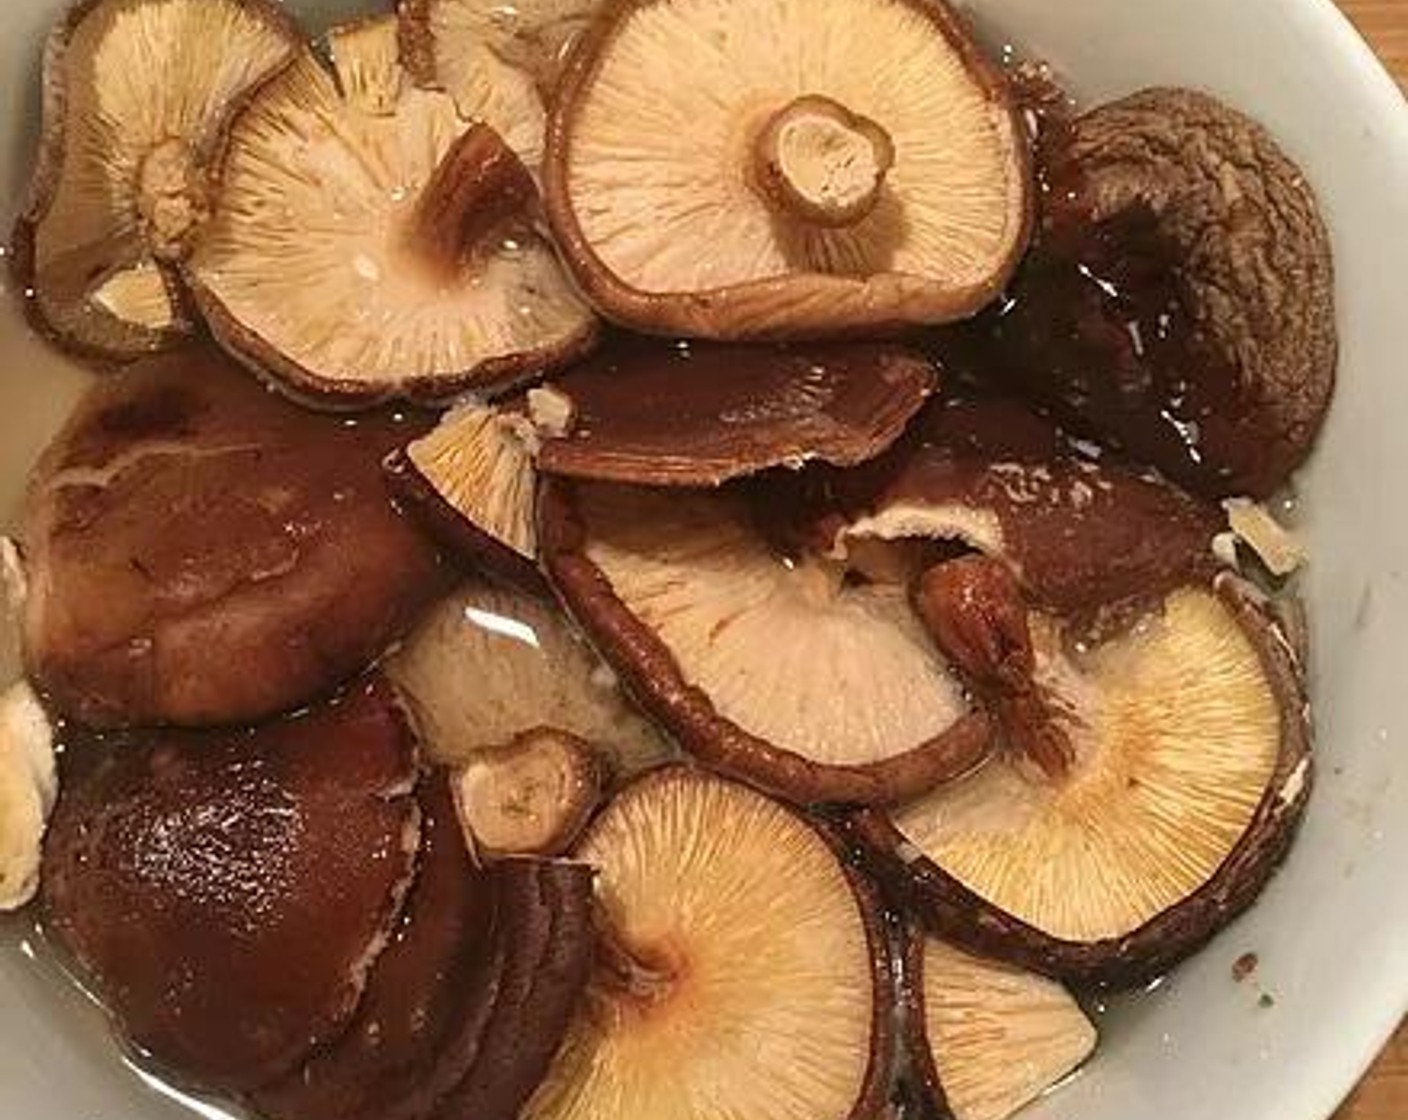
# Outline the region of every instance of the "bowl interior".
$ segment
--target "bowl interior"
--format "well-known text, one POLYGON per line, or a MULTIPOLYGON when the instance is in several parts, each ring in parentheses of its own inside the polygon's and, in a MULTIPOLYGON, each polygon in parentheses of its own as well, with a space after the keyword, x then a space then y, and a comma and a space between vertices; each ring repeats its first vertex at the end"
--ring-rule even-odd
MULTIPOLYGON (((1314 635, 1319 784, 1301 840, 1261 903, 1202 954, 1148 993, 1114 1001, 1103 1013, 1103 1050, 1091 1066, 1030 1114, 1032 1119, 1129 1120, 1143 1115, 1198 1120, 1234 1114, 1247 1120, 1320 1120, 1328 1114, 1408 1007, 1408 710, 1400 705, 1399 671, 1408 649, 1408 522, 1398 519, 1397 479, 1408 478, 1408 383, 1400 376, 1402 297, 1394 266, 1408 262, 1408 111, 1399 92, 1328 0, 1066 0, 978 0, 972 12, 996 43, 1009 39, 1054 64, 1086 100, 1102 99, 1149 84, 1174 83, 1208 89, 1263 120, 1305 169, 1321 199, 1335 241, 1342 353, 1340 389, 1324 442, 1291 501, 1314 558, 1304 579, 1314 635), (1234 983, 1231 963, 1248 951, 1260 958, 1254 977, 1234 983)), ((159 1120, 227 1112, 146 1080, 112 1046, 97 1009, 77 991, 57 982, 23 918, 0 924, 0 1098, 7 1116, 159 1120)), ((70 407, 87 377, 26 330, 12 298, 0 300, 0 524, 13 516, 28 465, 70 407)), ((62 0, 6 0, 0 67, 0 214, 7 225, 21 195, 35 141, 39 45, 62 0)), ((291 4, 315 25, 361 6, 347 0, 291 4)))

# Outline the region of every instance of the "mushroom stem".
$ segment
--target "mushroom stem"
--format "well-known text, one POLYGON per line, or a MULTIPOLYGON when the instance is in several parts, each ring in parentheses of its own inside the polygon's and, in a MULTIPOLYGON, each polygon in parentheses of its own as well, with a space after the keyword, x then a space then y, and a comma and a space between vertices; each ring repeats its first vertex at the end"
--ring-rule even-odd
POLYGON ((529 170, 493 129, 485 124, 474 124, 452 144, 421 193, 407 228, 406 244, 413 254, 442 273, 454 274, 505 219, 524 210, 537 191, 529 170))
POLYGON ((800 96, 772 115, 756 139, 753 151, 755 180, 765 200, 784 213, 812 224, 828 227, 850 227, 865 218, 877 205, 885 178, 895 161, 895 147, 888 133, 874 121, 851 112, 840 104, 819 94, 800 96))
POLYGON ((163 260, 177 260, 184 257, 194 234, 210 215, 210 183, 198 165, 190 146, 183 139, 171 138, 156 145, 141 159, 137 174, 136 204, 145 241, 154 256, 163 260))

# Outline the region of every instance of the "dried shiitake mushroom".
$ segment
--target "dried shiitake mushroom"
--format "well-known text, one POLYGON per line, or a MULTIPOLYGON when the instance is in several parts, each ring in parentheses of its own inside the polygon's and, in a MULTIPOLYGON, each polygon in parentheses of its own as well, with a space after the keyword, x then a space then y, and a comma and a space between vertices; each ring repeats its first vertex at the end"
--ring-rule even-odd
POLYGON ((518 410, 471 402, 451 410, 432 431, 389 457, 385 469, 394 492, 432 535, 453 554, 472 565, 529 591, 542 591, 542 580, 536 564, 538 550, 536 523, 537 476, 532 459, 536 438, 528 419, 518 410))
POLYGON ((514 98, 478 107, 476 124, 448 93, 416 87, 400 63, 395 19, 386 16, 330 32, 331 69, 312 46, 252 93, 230 125, 220 164, 215 208, 183 270, 215 337, 240 359, 287 391, 330 407, 350 407, 395 397, 443 401, 464 390, 497 391, 573 359, 592 345, 595 318, 574 292, 550 245, 532 225, 537 187, 509 139, 522 107, 514 98))
POLYGON ((916 933, 908 938, 905 970, 909 1052, 912 1068, 926 1090, 954 1120, 1005 1120, 1061 1081, 1093 1053, 1097 1040, 1096 1029, 1072 996, 1057 982, 1007 965, 974 957, 937 939, 916 933))
POLYGON ((307 704, 329 693, 381 655, 452 582, 434 549, 392 505, 381 472, 381 457, 418 431, 415 421, 386 415, 364 416, 353 425, 302 409, 265 389, 212 347, 154 356, 95 386, 47 450, 31 479, 20 527, 29 586, 24 610, 27 670, 61 713, 94 727, 249 723, 307 704))
POLYGON ((356 1010, 371 968, 392 936, 412 879, 421 833, 413 739, 387 685, 376 681, 359 685, 337 702, 253 732, 139 733, 129 742, 90 743, 66 756, 63 789, 45 845, 42 884, 47 928, 89 974, 126 1039, 158 1062, 201 1084, 228 1090, 251 1089, 293 1071, 317 1047, 338 1037, 356 1010))
POLYGON ((1309 454, 1328 410, 1334 387, 1337 353, 1331 245, 1310 184, 1262 126, 1207 95, 1183 89, 1149 89, 1076 118, 1050 159, 1048 204, 1037 246, 1012 291, 1010 303, 991 325, 1010 375, 1026 390, 1054 403, 1097 434, 1202 494, 1264 498, 1278 489, 1309 454))
POLYGON ((42 838, 58 792, 53 729, 33 689, 23 681, 0 694, 0 911, 18 910, 32 900, 39 887, 42 838))
POLYGON ((612 675, 573 631, 563 616, 539 597, 469 581, 430 611, 386 667, 413 715, 430 757, 437 762, 454 768, 469 763, 479 751, 502 745, 535 728, 549 725, 581 738, 603 752, 618 777, 628 776, 668 758, 673 751, 665 738, 628 703, 612 675))
POLYGON ((959 683, 930 642, 900 585, 852 583, 841 566, 816 555, 786 556, 765 536, 751 510, 735 493, 690 493, 553 482, 542 497, 540 525, 544 565, 564 603, 643 706, 693 754, 708 764, 798 802, 890 803, 915 796, 962 773, 982 758, 988 742, 988 720, 969 708, 959 683))
POLYGON ((1000 753, 972 775, 898 809, 890 819, 873 811, 862 815, 856 828, 884 880, 936 931, 977 952, 995 955, 1049 975, 1089 983, 1130 984, 1149 978, 1192 952, 1253 901, 1284 855, 1310 792, 1309 715, 1302 671, 1285 639, 1251 592, 1229 576, 1212 589, 1196 584, 1169 594, 1162 607, 1092 649, 1073 644, 1053 618, 1033 620, 1038 679, 1051 695, 1074 750, 1071 764, 1057 775, 1041 773, 1016 757, 1000 753))
POLYGON ((797 468, 812 460, 847 468, 874 458, 893 444, 935 388, 935 369, 922 355, 898 346, 858 343, 782 347, 638 342, 616 345, 536 391, 534 415, 556 406, 539 430, 538 468, 541 472, 587 479, 668 486, 709 487, 779 466, 797 468))
POLYGON ((1032 191, 1026 142, 1004 80, 942 0, 846 0, 812 6, 785 0, 634 0, 607 7, 573 51, 550 114, 544 180, 549 221, 581 286, 608 316, 640 330, 720 339, 816 337, 956 320, 980 310, 1006 282, 1027 244, 1032 191))
POLYGON ((594 1120, 628 1113, 644 1117, 756 1116, 777 1120, 847 1120, 875 1115, 887 1089, 897 1028, 888 947, 875 902, 815 827, 782 806, 743 786, 695 770, 673 767, 644 776, 617 796, 594 822, 576 854, 596 869, 600 949, 586 998, 544 1082, 525 1110, 525 1120, 594 1120))
POLYGON ((170 266, 184 255, 212 205, 209 168, 220 125, 235 101, 294 54, 301 36, 281 7, 265 0, 82 0, 53 30, 44 53, 42 142, 27 201, 14 230, 14 268, 36 326, 67 348, 102 359, 128 360, 173 344, 193 326, 178 292, 170 266))

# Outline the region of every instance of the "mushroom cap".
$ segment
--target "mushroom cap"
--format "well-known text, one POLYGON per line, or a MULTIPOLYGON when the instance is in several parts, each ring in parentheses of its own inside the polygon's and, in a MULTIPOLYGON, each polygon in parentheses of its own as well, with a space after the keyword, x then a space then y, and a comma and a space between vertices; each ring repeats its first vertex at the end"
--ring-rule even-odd
POLYGON ((969 39, 957 16, 938 0, 846 0, 820 5, 799 0, 630 0, 610 6, 573 51, 549 120, 544 177, 549 218, 579 283, 606 315, 640 330, 713 338, 792 338, 865 332, 963 318, 977 311, 1002 287, 1024 250, 1029 232, 1031 188, 1025 135, 1012 110, 1005 81, 969 39), (755 147, 771 119, 794 102, 819 95, 847 114, 831 125, 809 100, 811 116, 795 128, 795 161, 812 174, 787 173, 822 198, 856 162, 840 146, 872 144, 870 205, 842 229, 806 219, 771 201, 754 172, 755 147), (892 142, 893 166, 886 166, 882 143, 866 140, 877 128, 892 142))
POLYGON ((431 759, 455 767, 471 761, 479 751, 500 746, 537 727, 550 726, 580 737, 604 751, 618 776, 625 777, 662 762, 673 753, 668 740, 633 708, 610 674, 557 610, 539 596, 469 581, 427 613, 403 646, 389 659, 386 668, 413 715, 431 759))
POLYGON ((906 962, 907 991, 911 999, 909 1053, 918 1076, 956 1120, 1005 1120, 1055 1086, 1093 1053, 1097 1043, 1097 1030, 1075 999, 1058 982, 1002 963, 974 957, 933 937, 911 932, 908 939, 906 962))
POLYGON ((544 432, 536 461, 541 472, 579 478, 667 486, 714 486, 777 466, 799 467, 812 459, 845 468, 870 460, 894 443, 935 387, 935 370, 923 356, 898 346, 862 343, 783 347, 637 342, 614 345, 557 378, 543 392, 560 396, 569 414, 566 431, 556 438, 544 432))
POLYGON ((1046 780, 1001 754, 972 775, 894 812, 892 823, 872 812, 859 821, 858 834, 882 855, 877 868, 935 931, 967 947, 1059 978, 1124 986, 1149 978, 1195 950, 1254 900, 1286 851, 1310 790, 1309 711, 1300 667, 1274 623, 1241 585, 1224 578, 1215 590, 1192 586, 1170 594, 1161 612, 1092 650, 1066 650, 1059 626, 1036 624, 1037 677, 1063 707, 1075 758, 1063 779, 1046 780))
POLYGON ((79 0, 59 22, 48 39, 43 62, 43 117, 39 156, 13 236, 13 265, 35 327, 67 348, 100 359, 127 360, 173 345, 194 326, 163 260, 180 251, 192 225, 204 216, 204 171, 225 115, 244 91, 284 63, 297 48, 301 36, 283 9, 265 0, 79 0))
POLYGON ((387 686, 362 682, 335 703, 252 732, 143 733, 129 742, 88 744, 66 766, 63 792, 46 841, 42 885, 47 927, 92 976, 124 1036, 158 1062, 199 1083, 225 1089, 248 1090, 290 1072, 317 1047, 338 1037, 354 1014, 373 964, 391 937, 414 873, 422 820, 413 795, 416 773, 413 740, 387 686))
POLYGON ((1330 241, 1310 182, 1261 125, 1203 93, 1167 88, 1146 90, 1079 116, 1065 131, 1065 142, 1051 159, 1053 185, 1036 247, 1012 288, 1013 305, 993 324, 1010 378, 1137 458, 1208 497, 1270 497, 1309 455, 1327 413, 1334 390, 1337 356, 1334 274, 1330 241))
POLYGON ((538 110, 532 88, 491 87, 504 101, 477 106, 488 124, 472 125, 450 94, 415 86, 399 61, 395 19, 387 16, 330 33, 331 69, 312 46, 254 91, 234 118, 225 140, 216 210, 185 266, 186 279, 216 338, 236 356, 289 393, 328 407, 355 407, 394 397, 439 402, 466 390, 500 391, 582 354, 594 340, 595 322, 526 212, 532 180, 509 151, 522 118, 538 110), (462 235, 487 212, 488 224, 473 231, 469 246, 440 243, 462 235), (415 237, 427 221, 437 243, 430 249, 415 237), (495 196, 504 175, 513 180, 513 197, 495 196))
POLYGON ((968 769, 981 758, 988 740, 987 720, 972 710, 911 609, 902 586, 844 584, 839 568, 819 560, 793 562, 775 552, 735 494, 677 494, 599 485, 549 484, 539 507, 544 566, 564 603, 641 704, 693 754, 719 769, 796 801, 886 803, 914 796, 968 769))

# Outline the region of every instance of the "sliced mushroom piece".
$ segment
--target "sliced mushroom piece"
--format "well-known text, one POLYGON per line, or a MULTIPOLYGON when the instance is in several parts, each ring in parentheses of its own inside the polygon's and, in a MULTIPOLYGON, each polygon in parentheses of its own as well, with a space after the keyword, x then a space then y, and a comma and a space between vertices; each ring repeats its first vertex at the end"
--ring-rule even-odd
POLYGON ((1029 231, 1032 190, 1026 140, 1003 79, 942 0, 847 0, 811 7, 780 0, 743 0, 721 7, 708 0, 634 0, 607 7, 572 54, 550 116, 544 178, 549 218, 580 285, 609 317, 646 332, 726 339, 835 336, 962 319, 976 312, 1002 288, 1024 251, 1029 231), (709 64, 680 69, 675 60, 707 56, 709 64))
POLYGON ((1005 1120, 1064 1080, 1093 1053, 1097 1043, 1097 1030, 1073 997, 1055 981, 1005 965, 972 956, 937 939, 916 934, 909 937, 906 965, 910 1056, 921 1081, 955 1120, 1005 1120))
POLYGON ((888 1086, 896 1030, 889 952, 875 902, 813 825, 754 791, 699 771, 674 766, 643 777, 620 794, 593 824, 577 854, 598 869, 597 899, 602 945, 585 1001, 544 1082, 523 1113, 528 1120, 593 1120, 631 1110, 650 1117, 764 1116, 774 1120, 846 1120, 877 1114, 888 1086))
POLYGON ((28 197, 13 233, 13 266, 35 326, 66 348, 101 359, 128 360, 174 344, 194 327, 168 266, 183 255, 210 208, 208 169, 219 127, 231 106, 250 88, 293 56, 301 37, 282 8, 265 0, 88 0, 74 5, 53 30, 44 53, 42 135, 28 197))
POLYGON ((458 815, 468 844, 485 860, 514 855, 556 856, 566 853, 598 806, 605 785, 601 761, 593 747, 576 736, 552 727, 539 727, 522 734, 509 743, 479 751, 455 772, 453 785, 458 815))
MULTIPOLYGON (((409 70, 424 84, 442 83, 464 105, 474 106, 473 93, 482 86, 485 53, 529 76, 546 99, 554 91, 570 50, 601 6, 601 0, 517 0, 509 5, 496 0, 401 0, 400 11, 402 42, 409 70)), ((541 138, 541 114, 536 124, 541 138)))
POLYGON ((367 415, 352 425, 299 408, 261 386, 212 347, 151 357, 94 387, 46 452, 31 480, 21 524, 29 586, 24 612, 25 660, 31 675, 61 713, 93 727, 241 724, 265 719, 326 696, 379 657, 452 582, 432 546, 392 507, 381 472, 381 457, 419 431, 416 419, 367 415))
POLYGON ((0 695, 0 911, 14 911, 30 903, 39 889, 42 843, 46 825, 57 795, 57 785, 53 729, 33 689, 23 681, 0 695))
POLYGON ((402 648, 389 659, 386 668, 410 708, 432 760, 455 768, 473 762, 478 752, 507 743, 536 728, 550 726, 580 738, 604 754, 615 777, 623 778, 662 762, 674 753, 669 741, 630 705, 611 674, 553 607, 535 595, 469 582, 429 612, 402 648))
POLYGON ((846 468, 872 459, 894 444, 935 387, 935 370, 921 355, 897 346, 857 343, 786 347, 637 343, 618 344, 560 377, 533 398, 535 420, 548 412, 536 465, 545 473, 597 480, 670 486, 711 487, 777 466, 797 467, 814 460, 846 468))
POLYGON ((434 430, 387 459, 387 476, 394 491, 427 529, 452 553, 468 563, 527 591, 542 592, 543 582, 537 567, 536 495, 537 478, 532 455, 536 438, 527 419, 516 410, 469 402, 449 412, 434 430))
POLYGON ((441 401, 464 391, 496 392, 572 360, 590 347, 595 335, 595 318, 574 292, 549 243, 535 230, 531 216, 536 190, 531 174, 506 141, 521 109, 516 100, 485 113, 486 122, 470 124, 447 93, 414 86, 399 60, 394 17, 363 21, 329 34, 332 70, 313 47, 255 91, 232 121, 225 144, 215 211, 185 266, 185 276, 215 336, 230 351, 284 390, 327 407, 355 407, 390 398, 441 401))
POLYGON ((223 1090, 249 1090, 289 1073, 317 1048, 339 1037, 355 1012, 372 967, 393 935, 414 872, 422 819, 413 794, 416 778, 414 741, 388 687, 376 681, 359 685, 335 703, 252 732, 143 732, 126 741, 91 742, 66 761, 63 791, 45 845, 42 886, 47 928, 90 975, 125 1039, 185 1079, 223 1090))
POLYGON ((1206 496, 1271 496, 1309 455, 1328 410, 1335 383, 1337 349, 1333 267, 1330 240, 1308 180, 1261 125, 1207 95, 1183 89, 1150 89, 1093 110, 1071 123, 1050 162, 1050 204, 1034 251, 1010 294, 1009 306, 989 324, 1002 368, 1027 392, 1049 402, 1107 441, 1206 496))
POLYGON ((955 398, 934 403, 915 428, 915 437, 873 468, 829 480, 831 506, 813 515, 828 522, 834 555, 848 560, 861 542, 956 541, 1009 564, 1033 604, 1065 617, 1092 621, 1159 598, 1182 584, 1211 578, 1220 568, 1211 543, 1227 527, 1224 512, 1107 455, 1095 461, 1080 453, 1053 423, 1012 398, 955 398))
POLYGON ((849 584, 839 566, 814 556, 792 558, 776 552, 743 502, 735 494, 688 494, 558 482, 545 489, 540 524, 545 568, 567 607, 644 707, 691 753, 710 765, 800 803, 826 802, 889 803, 914 797, 966 771, 983 757, 989 738, 988 720, 970 709, 954 676, 937 653, 910 607, 904 587, 849 584))
POLYGON ((1265 506, 1245 498, 1233 498, 1224 501, 1222 505, 1227 514, 1235 560, 1235 542, 1240 541, 1248 547, 1271 576, 1277 579, 1284 579, 1294 574, 1307 560, 1306 549, 1291 531, 1281 524, 1265 506))
POLYGON ((1034 626, 1038 678, 1065 710, 1075 761, 1054 780, 1002 754, 970 776, 894 812, 863 814, 856 828, 880 875, 931 929, 975 951, 1070 981, 1124 986, 1149 979, 1198 948, 1254 900, 1284 856, 1309 795, 1311 774, 1309 708, 1300 667, 1278 629, 1243 585, 1225 577, 1214 591, 1195 585, 1170 594, 1160 611, 1094 649, 1068 648, 1060 626, 1049 619, 1034 626))

